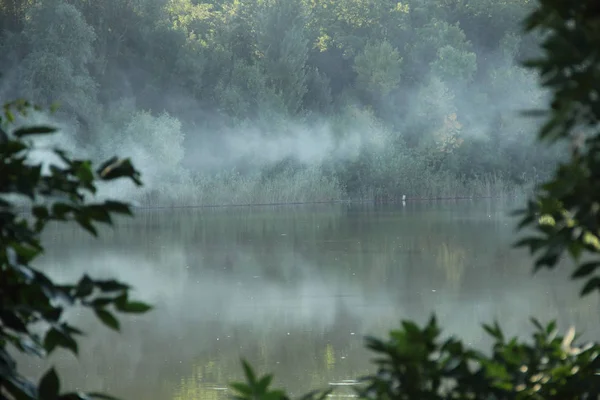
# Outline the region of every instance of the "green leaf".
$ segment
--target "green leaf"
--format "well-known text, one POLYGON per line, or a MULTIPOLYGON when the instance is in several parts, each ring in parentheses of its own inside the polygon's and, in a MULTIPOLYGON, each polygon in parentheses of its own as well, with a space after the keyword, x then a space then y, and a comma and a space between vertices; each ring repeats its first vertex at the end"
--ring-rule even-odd
POLYGON ((53 204, 51 208, 52 210, 52 215, 57 218, 62 219, 69 213, 72 212, 77 211, 77 208, 71 205, 62 202, 58 202, 53 204))
POLYGON ((14 115, 9 108, 5 107, 5 113, 6 119, 7 119, 9 123, 14 123, 15 119, 14 115))
POLYGON ((110 201, 110 200, 104 202, 104 207, 109 211, 121 214, 128 215, 132 215, 131 209, 129 205, 125 203, 116 201, 110 201))
POLYGON ((271 383, 272 381, 273 376, 271 375, 267 375, 260 379, 256 386, 259 393, 263 393, 267 391, 267 389, 271 383))
POLYGON ((80 180, 83 183, 90 183, 94 180, 94 176, 91 167, 91 162, 89 161, 84 161, 79 164, 76 169, 76 175, 80 180))
POLYGON ((485 331, 500 342, 504 342, 504 336, 502 331, 497 321, 493 323, 495 324, 493 325, 483 324, 483 327, 485 331))
POLYGON ((544 267, 551 269, 555 267, 558 262, 560 255, 556 253, 547 253, 542 256, 538 258, 535 262, 534 266, 534 270, 537 271, 544 267))
POLYGON ((530 251, 533 253, 544 247, 547 242, 547 239, 539 237, 529 237, 520 240, 513 244, 514 247, 529 247, 530 251))
POLYGON ((556 333, 557 329, 557 322, 553 320, 549 322, 545 330, 546 334, 549 335, 553 335, 556 333))
POLYGON ((63 150, 58 148, 54 148, 53 151, 68 167, 73 167, 74 163, 74 162, 69 156, 67 152, 63 150))
POLYGON ((251 387, 244 383, 238 382, 232 382, 234 383, 230 383, 230 387, 241 394, 248 396, 250 396, 254 393, 251 387))
POLYGON ((95 299, 88 303, 92 308, 103 308, 115 302, 115 298, 111 297, 98 297, 100 298, 95 298, 95 299))
POLYGON ((28 149, 28 147, 25 143, 16 141, 10 141, 2 145, 2 152, 5 157, 11 155, 15 155, 19 153, 24 150, 28 149))
POLYGON ((245 375, 247 380, 251 385, 255 385, 256 383, 256 377, 251 367, 247 361, 243 360, 242 359, 242 364, 245 375))
POLYGON ((152 309, 152 307, 142 302, 135 301, 131 301, 123 304, 116 303, 117 310, 126 313, 144 313, 152 309))
POLYGON ((600 262, 589 262, 587 263, 581 264, 571 276, 573 280, 574 279, 584 277, 591 274, 600 266, 600 262))
POLYGON ((38 387, 38 392, 41 400, 55 400, 58 396, 60 388, 60 384, 58 376, 54 368, 51 368, 42 378, 38 387))
POLYGON ((112 220, 108 210, 107 211, 103 205, 90 205, 82 208, 82 213, 88 218, 101 222, 108 224, 112 224, 112 220))
POLYGON ((93 293, 94 285, 94 283, 88 275, 84 275, 77 284, 75 291, 75 295, 74 296, 78 298, 85 298, 89 296, 93 293))
POLYGON ((57 347, 62 347, 71 350, 74 354, 78 355, 78 347, 77 343, 71 335, 67 333, 55 328, 51 328, 46 334, 44 339, 43 346, 48 354, 52 353, 57 347))
POLYGON ((9 310, 4 310, 0 309, 0 320, 3 325, 15 331, 24 333, 28 331, 27 326, 23 320, 14 312, 9 310))
POLYGON ((106 310, 101 308, 95 308, 94 311, 96 315, 101 321, 103 324, 114 330, 119 331, 120 327, 118 320, 115 318, 113 314, 106 310))
POLYGON ((75 221, 83 228, 87 231, 94 236, 97 236, 98 234, 97 230, 93 225, 89 219, 79 214, 75 217, 75 221))
POLYGON ((97 280, 93 283, 103 292, 113 292, 126 290, 130 288, 130 286, 116 280, 97 280))
POLYGON ((403 327, 405 331, 408 336, 414 338, 421 337, 423 332, 422 333, 416 323, 409 321, 406 320, 401 322, 403 327))
POLYGON ((574 241, 572 241, 568 243, 567 248, 573 259, 577 261, 580 257, 582 253, 584 247, 581 243, 574 241))
POLYGON ((49 214, 48 208, 44 206, 34 206, 32 210, 34 216, 39 219, 44 219, 48 218, 49 214))
POLYGON ((13 132, 14 136, 20 138, 25 136, 34 135, 40 135, 49 134, 57 132, 57 129, 47 126, 32 126, 30 127, 26 127, 18 129, 13 132))
POLYGON ((91 393, 87 393, 87 396, 98 399, 107 400, 119 400, 119 398, 107 395, 102 393, 93 392, 91 393))
POLYGON ((593 290, 600 289, 600 278, 598 277, 594 277, 587 282, 581 291, 580 295, 583 297, 593 291, 593 290))
POLYGON ((540 324, 539 320, 533 317, 531 317, 530 320, 539 331, 543 331, 545 330, 541 323, 540 324))
POLYGON ((132 179, 137 185, 141 185, 141 181, 139 179, 139 172, 134 168, 129 159, 120 159, 113 158, 107 162, 102 165, 98 172, 101 179, 106 180, 112 180, 124 177, 128 177, 132 179))

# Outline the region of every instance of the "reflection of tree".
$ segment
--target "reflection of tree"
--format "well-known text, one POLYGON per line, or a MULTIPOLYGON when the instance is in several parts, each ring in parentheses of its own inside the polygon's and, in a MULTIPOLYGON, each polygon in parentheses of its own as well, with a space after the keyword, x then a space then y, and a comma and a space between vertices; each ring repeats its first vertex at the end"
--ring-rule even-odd
MULTIPOLYGON (((121 224, 116 235, 101 237, 102 246, 123 249, 142 246, 147 257, 153 260, 174 243, 184 248, 192 274, 209 269, 219 272, 263 277, 282 283, 291 283, 300 278, 299 271, 304 263, 316 267, 320 273, 360 281, 370 287, 378 286, 383 281, 398 278, 410 264, 436 263, 435 248, 440 242, 452 247, 495 249, 504 243, 497 243, 497 236, 489 234, 490 222, 446 223, 439 218, 443 213, 416 209, 405 216, 392 210, 358 210, 339 207, 296 209, 288 207, 284 210, 273 208, 231 211, 226 209, 218 211, 203 210, 158 212, 141 212, 134 221, 121 224)), ((482 256, 482 251, 465 253, 466 260, 482 256)), ((165 263, 165 268, 180 268, 179 265, 165 263)), ((61 235, 66 234, 61 230, 52 234, 61 235)))
MULTIPOLYGON (((357 318, 339 307, 331 327, 323 330, 310 329, 289 332, 283 332, 276 326, 269 327, 249 325, 242 330, 247 334, 222 340, 219 345, 205 351, 194 364, 191 373, 177 383, 168 383, 174 390, 173 400, 226 399, 228 394, 223 388, 232 380, 241 379, 240 357, 246 358, 262 372, 276 366, 278 372, 275 384, 288 388, 293 392, 301 393, 305 387, 327 387, 330 382, 338 382, 368 373, 370 367, 360 336, 351 331, 350 327, 358 324, 357 318)), ((382 322, 380 329, 386 330, 387 320, 382 322)))
POLYGON ((232 375, 223 375, 222 366, 218 365, 213 360, 209 360, 202 364, 194 364, 191 376, 185 377, 175 386, 173 400, 192 400, 196 399, 217 400, 228 398, 226 387, 208 383, 205 382, 216 382, 231 379, 232 375))
POLYGON ((462 124, 457 119, 456 113, 452 113, 444 117, 444 121, 443 126, 434 133, 437 149, 443 153, 451 153, 460 147, 465 140, 460 136, 462 128, 462 124))
POLYGON ((502 214, 509 207, 505 203, 498 209, 487 203, 409 203, 400 210, 389 207, 302 207, 140 212, 137 219, 121 222, 114 234, 103 234, 96 242, 79 236, 75 231, 60 225, 48 231, 47 270, 67 275, 74 265, 87 265, 92 272, 121 274, 125 281, 141 281, 140 289, 161 298, 153 319, 124 326, 123 342, 117 350, 108 335, 93 335, 92 353, 82 354, 82 364, 60 361, 73 382, 101 383, 115 394, 159 400, 171 395, 178 399, 215 398, 226 395, 215 388, 241 376, 239 357, 244 356, 264 373, 276 365, 278 384, 297 390, 363 375, 368 359, 361 352, 363 334, 385 335, 393 322, 403 318, 424 319, 435 309, 449 329, 478 343, 482 339, 473 334, 480 322, 507 313, 509 328, 521 329, 519 317, 527 324, 527 314, 543 315, 559 305, 564 320, 592 317, 584 306, 570 309, 577 299, 561 286, 552 300, 547 279, 535 280, 536 286, 523 287, 531 271, 521 252, 506 252, 513 230, 502 214), (522 315, 513 311, 521 300, 528 304, 522 315), (515 291, 527 294, 513 300, 515 291), (145 386, 133 394, 131 386, 145 386))
POLYGON ((442 269, 445 273, 447 283, 454 289, 458 289, 460 287, 465 269, 465 265, 466 253, 464 249, 460 247, 453 247, 445 243, 441 243, 437 251, 437 266, 442 269))

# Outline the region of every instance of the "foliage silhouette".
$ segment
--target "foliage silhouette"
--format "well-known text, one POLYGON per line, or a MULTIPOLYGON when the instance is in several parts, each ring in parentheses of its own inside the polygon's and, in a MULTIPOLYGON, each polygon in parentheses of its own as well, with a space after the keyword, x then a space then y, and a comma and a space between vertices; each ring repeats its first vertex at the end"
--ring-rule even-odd
POLYGON ((97 192, 96 182, 128 178, 136 184, 141 185, 139 173, 127 159, 112 158, 93 170, 91 161, 73 158, 60 148, 51 150, 60 162, 52 163, 46 170, 44 165, 30 159, 38 136, 52 134, 56 130, 46 126, 26 126, 13 128, 19 119, 27 115, 32 109, 39 110, 23 100, 4 104, 0 125, 0 397, 11 399, 110 399, 111 397, 97 393, 71 393, 61 394, 59 377, 54 367, 45 374, 37 385, 24 377, 18 372, 15 360, 10 353, 11 347, 26 355, 44 358, 60 347, 78 354, 77 337, 84 333, 64 319, 64 311, 70 307, 81 306, 92 310, 102 323, 112 329, 119 330, 119 323, 113 312, 142 313, 151 309, 147 304, 129 299, 129 285, 115 280, 97 280, 85 275, 76 283, 58 285, 31 264, 45 251, 39 237, 45 227, 52 221, 75 222, 92 235, 97 236, 96 223, 112 224, 114 215, 132 215, 129 204, 115 201, 89 202, 88 198, 97 192), (29 213, 21 215, 24 206, 29 213))

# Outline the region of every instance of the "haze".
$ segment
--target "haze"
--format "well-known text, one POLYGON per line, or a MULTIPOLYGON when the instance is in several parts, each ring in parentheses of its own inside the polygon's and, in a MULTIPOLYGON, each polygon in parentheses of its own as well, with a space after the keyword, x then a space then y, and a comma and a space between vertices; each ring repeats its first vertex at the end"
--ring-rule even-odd
POLYGON ((544 97, 531 73, 520 66, 521 60, 534 55, 536 39, 521 34, 520 20, 528 9, 528 2, 511 0, 496 6, 480 0, 445 8, 430 0, 393 1, 355 0, 312 2, 293 0, 195 2, 190 0, 94 1, 47 0, 31 2, 23 1, 0 2, 1 39, 0 44, 0 99, 24 97, 42 105, 61 104, 57 114, 36 116, 36 122, 47 122, 61 127, 63 133, 50 139, 77 154, 99 160, 115 155, 131 157, 143 174, 144 190, 127 185, 102 193, 152 205, 250 204, 358 199, 391 201, 398 198, 496 196, 526 191, 550 171, 558 153, 534 148, 535 120, 521 118, 517 111, 543 106, 544 97))

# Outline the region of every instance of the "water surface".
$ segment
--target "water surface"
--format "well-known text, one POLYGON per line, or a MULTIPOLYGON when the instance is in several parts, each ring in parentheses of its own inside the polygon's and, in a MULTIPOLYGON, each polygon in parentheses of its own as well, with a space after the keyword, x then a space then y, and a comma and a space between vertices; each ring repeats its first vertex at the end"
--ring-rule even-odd
MULTIPOLYGON (((457 334, 476 347, 489 343, 479 324, 498 318, 510 334, 524 334, 531 328, 527 318, 533 314, 544 320, 558 318, 563 328, 573 323, 591 335, 599 332, 597 299, 578 300, 577 286, 567 282, 564 272, 531 276, 531 262, 526 253, 509 249, 514 239, 514 220, 508 216, 515 204, 462 201, 452 202, 409 203, 405 206, 353 206, 343 205, 138 211, 135 219, 120 220, 115 231, 102 230, 99 240, 88 237, 76 227, 62 225, 51 228, 44 238, 48 251, 38 265, 58 280, 77 280, 85 270, 96 277, 116 277, 135 284, 137 297, 155 304, 155 311, 142 316, 123 316, 121 335, 106 329, 87 313, 72 312, 70 317, 91 335, 81 340, 79 359, 61 353, 52 359, 59 365, 66 386, 83 390, 101 390, 128 399, 227 399, 226 382, 241 378, 240 356, 249 360, 261 372, 276 371, 275 384, 298 394, 306 390, 348 380, 369 372, 369 354, 361 347, 366 334, 382 335, 408 317, 424 323, 434 310, 448 334, 457 334)), ((25 367, 33 375, 47 367, 28 362, 25 367)))

